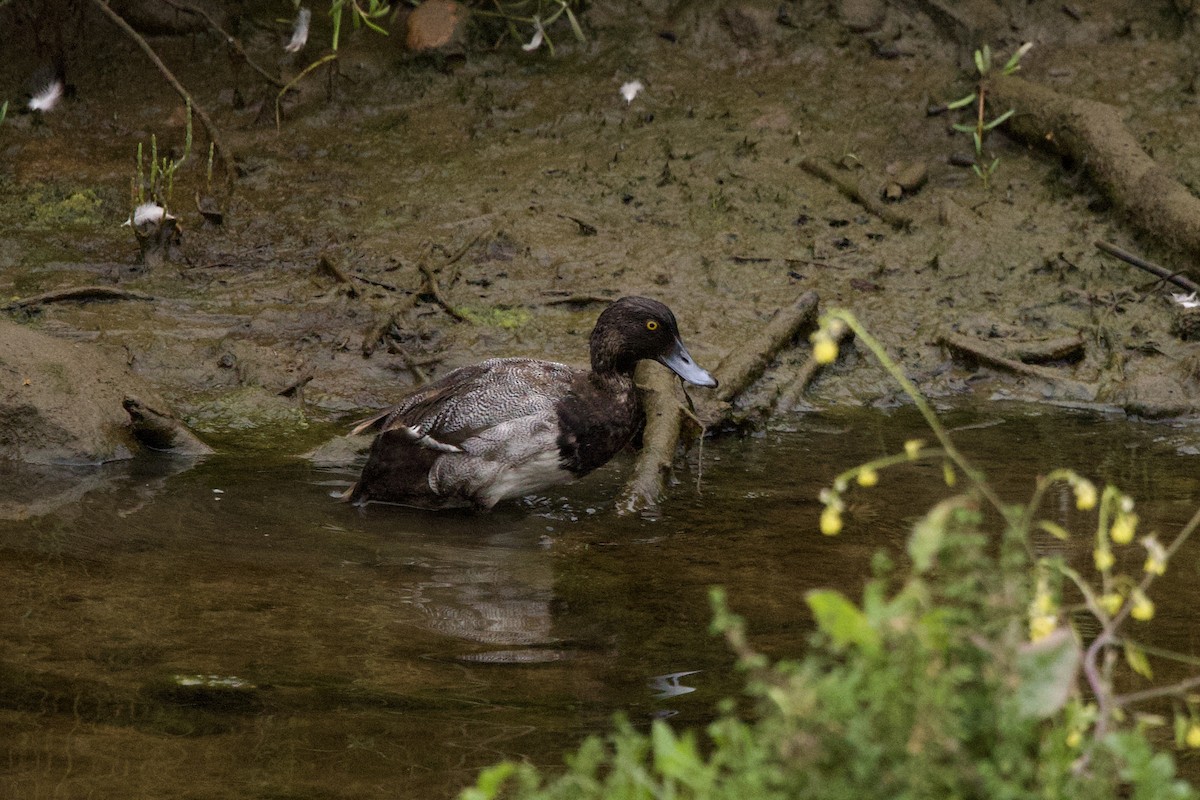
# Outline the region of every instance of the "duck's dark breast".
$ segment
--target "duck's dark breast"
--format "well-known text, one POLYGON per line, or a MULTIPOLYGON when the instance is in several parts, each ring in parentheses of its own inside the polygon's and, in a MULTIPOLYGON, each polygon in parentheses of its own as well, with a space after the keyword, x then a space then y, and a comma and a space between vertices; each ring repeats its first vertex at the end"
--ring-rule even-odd
POLYGON ((557 440, 562 465, 578 478, 585 475, 606 463, 629 442, 642 423, 642 408, 631 377, 617 376, 598 378, 594 373, 580 378, 573 391, 556 404, 560 431, 557 440))

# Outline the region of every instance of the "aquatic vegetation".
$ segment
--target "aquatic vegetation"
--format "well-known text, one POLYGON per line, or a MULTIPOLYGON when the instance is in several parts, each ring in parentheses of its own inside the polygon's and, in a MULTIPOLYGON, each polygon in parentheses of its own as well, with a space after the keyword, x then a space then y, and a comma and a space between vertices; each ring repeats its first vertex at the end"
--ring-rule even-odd
MULTIPOLYGON (((714 630, 722 634, 744 670, 754 713, 730 699, 721 704, 719 717, 703 733, 675 731, 661 719, 643 731, 620 719, 610 734, 590 738, 566 758, 566 773, 548 777, 531 765, 505 761, 484 771, 460 800, 498 798, 950 798, 1198 798, 1200 793, 1176 775, 1174 760, 1149 733, 1160 717, 1138 711, 1148 702, 1174 702, 1176 746, 1200 749, 1200 703, 1190 694, 1200 677, 1130 692, 1117 690, 1121 654, 1130 672, 1151 679, 1151 659, 1171 656, 1137 644, 1138 630, 1155 620, 1152 585, 1200 522, 1200 511, 1165 545, 1154 533, 1139 540, 1146 556, 1140 574, 1121 572, 1120 548, 1135 548, 1139 523, 1133 500, 1111 485, 1102 489, 1073 470, 1057 470, 1036 479, 1028 502, 1007 503, 956 446, 932 409, 884 349, 848 312, 833 311, 814 338, 815 358, 836 360, 836 325, 847 326, 909 395, 929 424, 933 442, 910 440, 900 452, 845 470, 822 493, 821 533, 840 534, 847 495, 869 490, 913 462, 941 462, 950 494, 915 523, 902 553, 879 552, 859 601, 835 590, 815 589, 795 599, 806 603, 816 624, 803 656, 772 662, 757 649, 722 589, 713 588, 714 630), (1072 537, 1064 521, 1082 518, 1096 561, 1082 569, 1061 552, 1047 555, 1035 537, 1072 537), (1043 511, 1053 493, 1074 499, 1075 512, 1043 511)), ((1122 684, 1134 679, 1121 667, 1122 684)))
MULTIPOLYGON (((987 78, 993 69, 991 49, 987 44, 973 54, 978 79, 975 91, 946 105, 947 110, 961 109, 974 104, 976 109, 975 120, 969 124, 957 123, 952 126, 955 130, 972 135, 975 162, 972 166, 973 171, 986 187, 1000 162, 999 158, 988 159, 985 154, 984 145, 986 134, 1004 122, 1015 113, 1015 109, 1010 109, 990 120, 986 119, 987 78)), ((1000 70, 1001 75, 1012 75, 1020 69, 1020 59, 1032 48, 1032 43, 1025 43, 1018 48, 1000 70)))

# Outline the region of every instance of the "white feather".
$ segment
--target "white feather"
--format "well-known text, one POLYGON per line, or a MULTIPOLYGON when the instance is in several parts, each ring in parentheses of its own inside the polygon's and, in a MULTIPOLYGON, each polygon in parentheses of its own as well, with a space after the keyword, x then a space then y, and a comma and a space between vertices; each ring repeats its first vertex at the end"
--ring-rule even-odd
POLYGON ((63 96, 64 84, 58 79, 52 81, 42 89, 31 97, 28 107, 32 111, 49 112, 55 108, 63 96))
POLYGON ((620 88, 620 93, 627 103, 631 103, 644 88, 644 86, 641 81, 635 80, 623 84, 620 88))
POLYGON ((130 218, 123 223, 121 227, 132 225, 138 227, 150 224, 160 224, 166 219, 175 219, 172 215, 166 214, 164 208, 156 202, 148 202, 137 206, 130 218))
POLYGON ((295 53, 302 49, 306 44, 309 33, 309 28, 311 17, 311 11, 307 8, 300 8, 294 24, 293 34, 289 42, 285 47, 285 52, 295 53))
POLYGON ((527 52, 538 49, 542 44, 544 40, 544 30, 540 19, 536 15, 533 19, 535 27, 535 32, 530 42, 522 45, 522 49, 527 52))

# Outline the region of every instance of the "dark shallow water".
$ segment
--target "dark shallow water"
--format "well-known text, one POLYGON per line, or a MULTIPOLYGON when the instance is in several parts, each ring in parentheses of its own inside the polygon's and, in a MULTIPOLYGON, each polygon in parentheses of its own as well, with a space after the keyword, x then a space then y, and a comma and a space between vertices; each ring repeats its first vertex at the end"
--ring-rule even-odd
MULTIPOLYGON (((569 490, 482 515, 421 513, 375 506, 362 511, 331 502, 328 494, 351 476, 314 470, 302 464, 218 457, 189 470, 170 460, 77 472, 5 476, 10 498, 0 502, 0 581, 6 596, 0 623, 0 796, 18 798, 327 798, 452 796, 482 766, 506 756, 558 765, 563 751, 622 712, 637 724, 668 715, 681 724, 702 724, 740 684, 723 644, 708 633, 707 587, 722 583, 761 647, 776 655, 798 653, 808 627, 802 593, 820 585, 857 593, 875 549, 901 544, 909 523, 940 495, 941 467, 916 466, 885 474, 878 487, 854 493, 845 534, 832 540, 816 533, 817 491, 843 468, 899 449, 905 439, 923 432, 914 414, 861 412, 799 417, 791 430, 706 445, 702 489, 686 473, 659 520, 617 518, 610 502, 629 464, 623 460, 569 490)), ((949 414, 961 446, 976 457, 1007 499, 1026 496, 1037 471, 1065 464, 1137 496, 1145 530, 1177 530, 1200 501, 1197 470, 1200 429, 1134 424, 1089 413, 1002 408, 949 414)), ((1154 595, 1159 605, 1154 642, 1200 653, 1191 598, 1200 544, 1184 551, 1154 595)), ((1063 492, 1047 503, 1061 523, 1082 520, 1063 492)), ((1092 544, 1083 539, 1070 545, 1085 560, 1092 544)))

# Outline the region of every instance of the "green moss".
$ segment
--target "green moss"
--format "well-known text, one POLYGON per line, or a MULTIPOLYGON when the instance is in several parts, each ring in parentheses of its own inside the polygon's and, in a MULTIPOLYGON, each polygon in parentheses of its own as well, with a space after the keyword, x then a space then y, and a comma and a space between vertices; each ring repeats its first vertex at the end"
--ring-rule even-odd
POLYGON ((510 330, 524 326, 531 318, 530 312, 523 308, 509 308, 495 307, 480 309, 469 307, 460 307, 455 309, 471 323, 510 330))
POLYGON ((103 205, 103 201, 92 188, 73 191, 46 187, 42 187, 31 191, 24 200, 30 206, 33 224, 46 226, 70 224, 98 224, 102 222, 100 211, 103 205))

